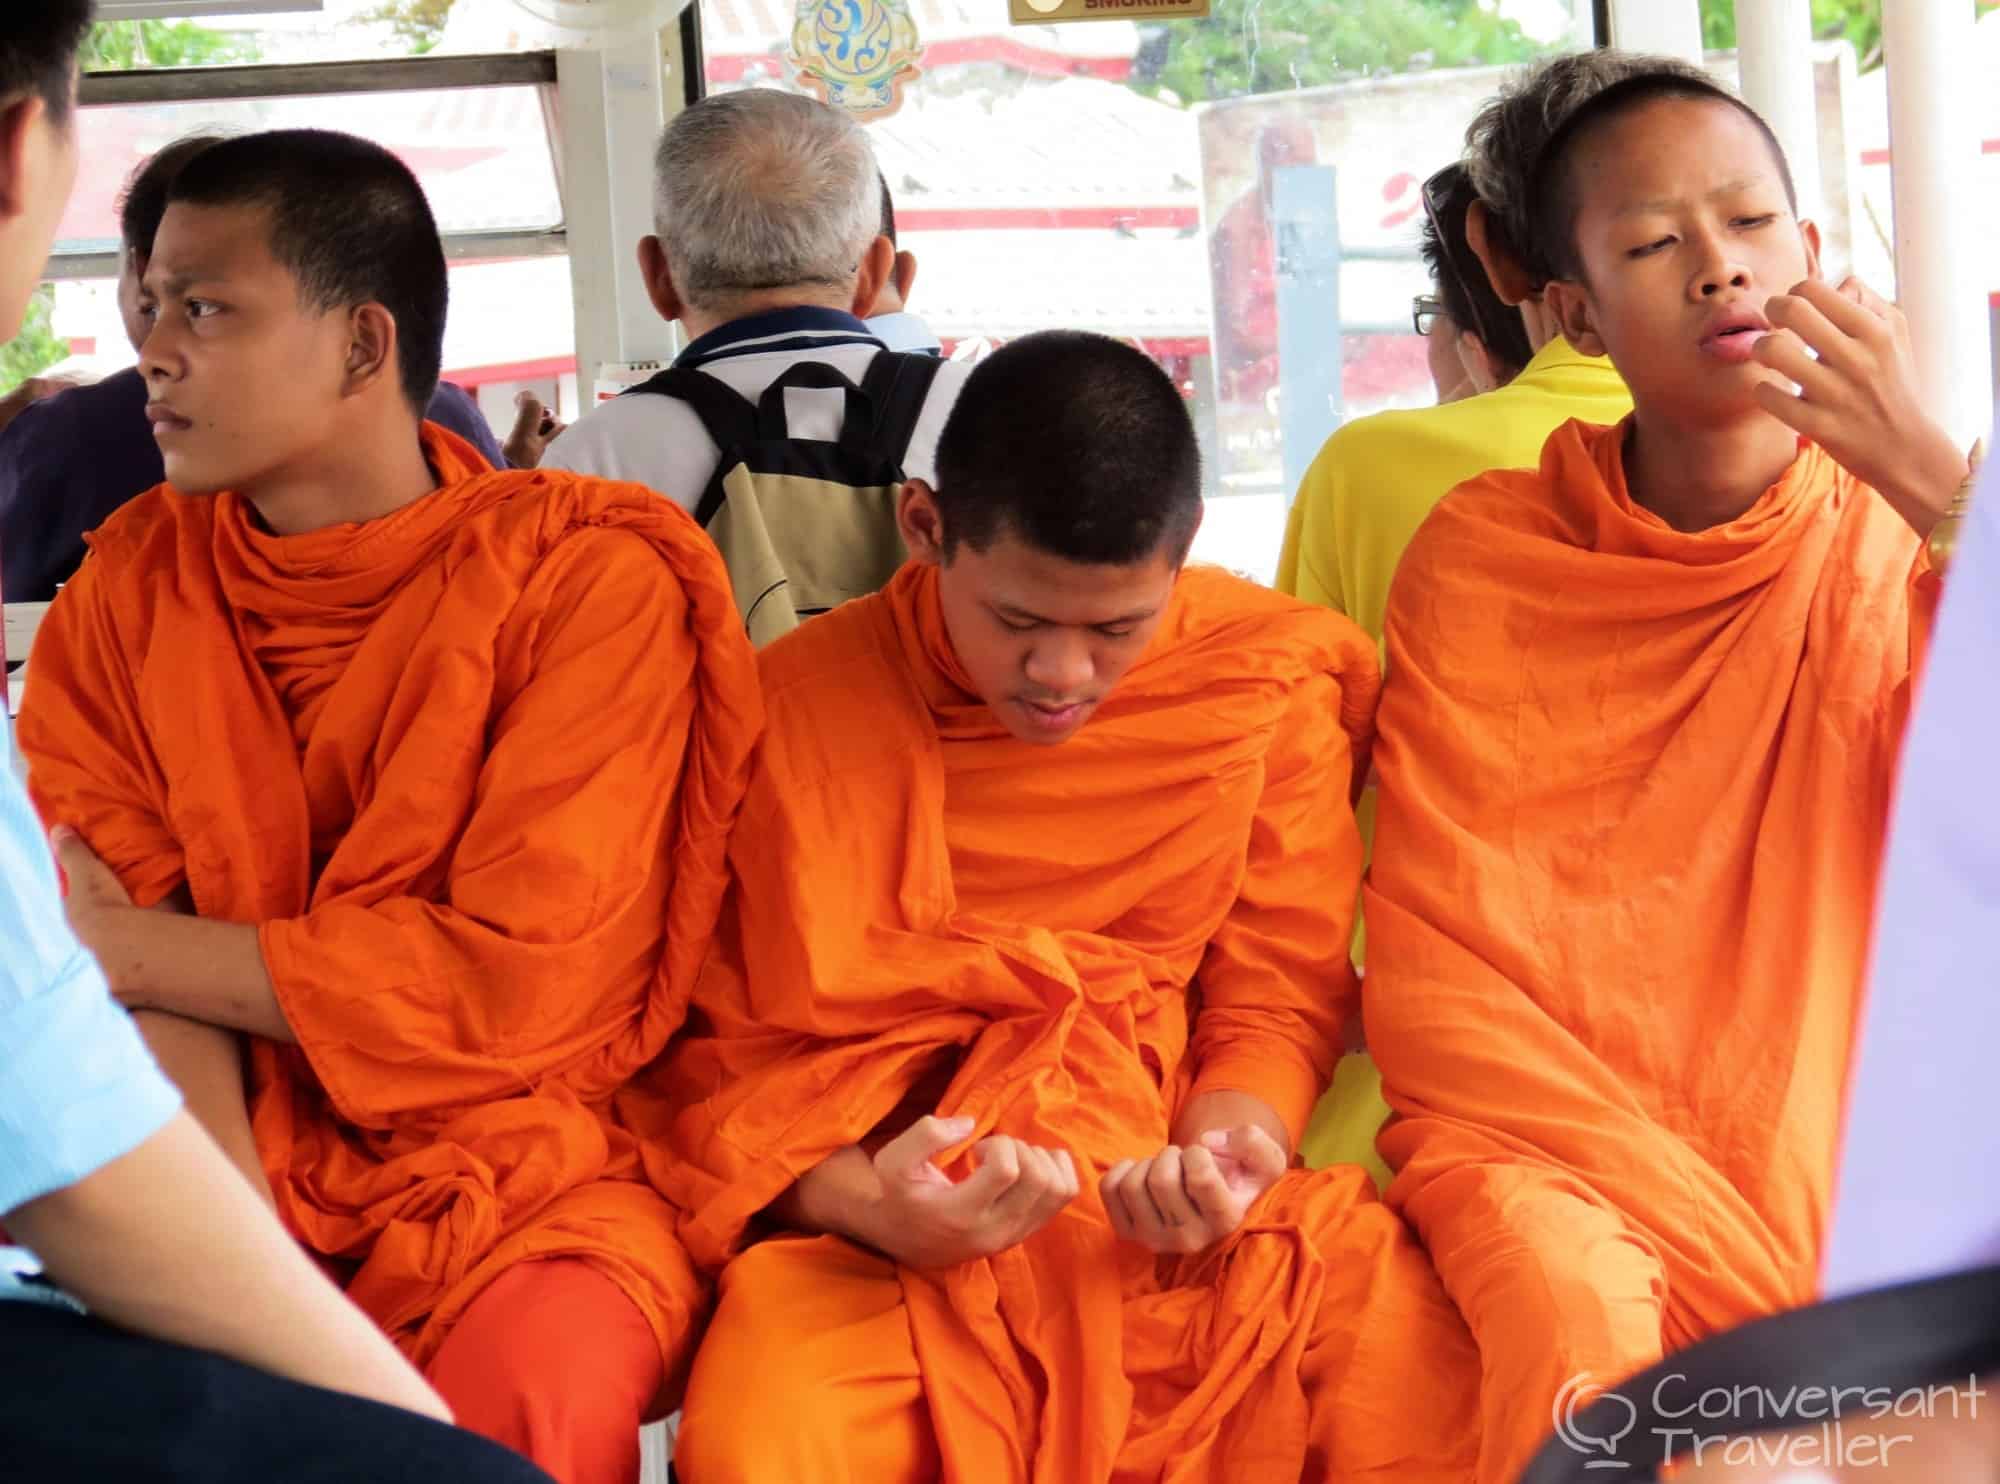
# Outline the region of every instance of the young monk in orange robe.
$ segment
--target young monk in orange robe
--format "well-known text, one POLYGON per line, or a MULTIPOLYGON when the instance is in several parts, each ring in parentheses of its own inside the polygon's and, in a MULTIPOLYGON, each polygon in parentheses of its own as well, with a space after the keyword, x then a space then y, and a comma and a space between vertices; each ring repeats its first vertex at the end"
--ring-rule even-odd
POLYGON ((1634 392, 1634 416, 1612 429, 1570 424, 1549 441, 1539 470, 1484 475, 1450 495, 1410 548, 1392 594, 1380 748, 1381 826, 1369 890, 1365 1023, 1395 1116, 1379 1143, 1396 1176, 1389 1198, 1418 1228, 1481 1346, 1485 1481, 1511 1480, 1549 1427, 1560 1392, 1614 1382, 1705 1334, 1813 1297, 1890 783, 1921 631, 1937 585, 1921 543, 1966 474, 1966 460, 1917 407, 1901 317, 1860 286, 1819 282, 1816 231, 1798 221, 1782 156, 1761 120, 1728 95, 1683 77, 1638 76, 1587 103, 1552 141, 1537 175, 1544 252, 1559 270, 1545 298, 1580 351, 1607 352, 1634 392))
POLYGON ((1100 337, 1056 332, 1017 340, 975 371, 941 440, 939 487, 906 486, 899 513, 914 560, 882 594, 842 606, 760 656, 772 722, 731 853, 734 886, 686 1035, 647 1083, 659 1102, 660 1173, 697 1264, 723 1273, 719 1311, 695 1365, 675 1462, 689 1484, 734 1480, 979 1481, 1465 1479, 1473 1458, 1473 1358, 1465 1332, 1418 1248, 1358 1167, 1290 1171, 1293 1144, 1336 1057, 1355 986, 1345 955, 1361 852, 1349 800, 1377 684, 1373 646, 1349 621, 1211 570, 1180 570, 1200 512, 1198 457, 1186 411, 1172 383, 1139 352, 1100 337))
POLYGON ((141 357, 170 483, 118 512, 40 631, 20 732, 35 794, 58 835, 75 924, 215 1127, 241 1148, 288 1225, 428 1373, 463 1423, 518 1448, 566 1482, 638 1478, 637 1425, 676 1392, 705 1297, 617 1108, 621 1089, 676 1029, 720 907, 725 845, 761 719, 752 656, 711 544, 676 508, 644 490, 569 475, 491 472, 467 443, 417 420, 437 372, 445 295, 444 255, 416 181, 374 144, 301 130, 218 144, 177 182, 145 283, 153 327, 141 357), (252 1118, 246 1125, 237 1032, 249 1032, 252 1118))

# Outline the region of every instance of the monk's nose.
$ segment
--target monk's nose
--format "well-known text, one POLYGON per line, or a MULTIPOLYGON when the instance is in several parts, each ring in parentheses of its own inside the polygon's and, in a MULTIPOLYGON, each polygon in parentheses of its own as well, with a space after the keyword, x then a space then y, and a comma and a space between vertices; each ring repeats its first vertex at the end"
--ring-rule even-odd
POLYGON ((1072 698, 1087 688, 1094 670, 1089 648, 1080 635, 1064 634, 1043 636, 1029 652, 1025 666, 1027 679, 1054 699, 1072 698))

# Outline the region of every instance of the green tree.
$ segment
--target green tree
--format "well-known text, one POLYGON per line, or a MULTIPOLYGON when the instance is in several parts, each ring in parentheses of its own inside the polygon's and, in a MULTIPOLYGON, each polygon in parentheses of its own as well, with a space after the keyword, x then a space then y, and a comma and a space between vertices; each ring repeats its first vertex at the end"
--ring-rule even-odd
POLYGON ((69 353, 68 342, 55 335, 51 325, 54 299, 52 285, 42 284, 30 301, 20 334, 15 339, 0 346, 0 396, 13 391, 20 383, 65 359, 69 353))
POLYGON ((82 52, 84 70, 130 70, 147 67, 180 67, 254 61, 258 52, 250 34, 218 31, 187 21, 138 20, 95 24, 82 52))
POLYGON ((1423 68, 1497 64, 1527 60, 1545 51, 1510 20, 1502 19, 1479 0, 1214 0, 1212 14, 1199 20, 1176 20, 1153 28, 1134 65, 1130 84, 1148 96, 1169 93, 1184 103, 1282 91, 1423 68))
MULTIPOLYGON (((1814 36, 1819 39, 1847 39, 1855 49, 1859 70, 1865 72, 1881 65, 1883 53, 1883 0, 1812 0, 1811 11, 1814 36)), ((1704 45, 1710 49, 1733 49, 1737 44, 1734 0, 1700 0, 1704 45)), ((1995 0, 1972 0, 1976 14, 1999 8, 1995 0)))
MULTIPOLYGON (((1882 0, 1811 0, 1812 29, 1817 39, 1848 39, 1855 48, 1860 69, 1866 71, 1880 63, 1882 30, 1882 0)), ((1700 0, 1704 46, 1711 50, 1729 50, 1738 46, 1734 0, 1700 0)))
POLYGON ((413 55, 430 52, 440 40, 454 0, 388 0, 377 8, 363 13, 360 19, 389 25, 394 33, 408 46, 413 55))

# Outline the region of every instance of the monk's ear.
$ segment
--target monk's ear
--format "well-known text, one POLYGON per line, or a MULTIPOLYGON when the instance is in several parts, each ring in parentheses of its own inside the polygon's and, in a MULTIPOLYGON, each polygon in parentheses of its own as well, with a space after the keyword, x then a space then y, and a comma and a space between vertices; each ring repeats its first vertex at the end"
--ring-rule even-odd
POLYGON ((1574 280, 1552 279, 1543 287, 1542 306, 1553 318, 1560 333, 1576 351, 1587 356, 1602 356, 1608 353, 1594 323, 1594 312, 1583 284, 1574 280))
POLYGON ((38 92, 31 92, 0 107, 0 221, 21 215, 27 208, 30 170, 29 145, 34 121, 41 116, 46 106, 38 92))
POLYGON ((898 525, 912 559, 931 565, 943 565, 945 560, 943 522, 934 491, 924 480, 910 480, 902 486, 897 505, 898 525))
POLYGON ((1816 223, 1808 219, 1800 222, 1800 231, 1806 254, 1808 269, 1807 277, 1813 281, 1823 278, 1821 235, 1816 223))
POLYGON ((657 235, 647 235, 640 240, 638 247, 639 265, 649 298, 662 318, 670 323, 680 320, 685 312, 686 306, 674 281, 662 241, 657 235))
POLYGON ((1496 295, 1506 304, 1514 306, 1531 297, 1535 290, 1531 277, 1507 243, 1499 225, 1492 220, 1484 203, 1475 199, 1468 208, 1465 227, 1468 245, 1480 262, 1496 295))
POLYGON ((395 381, 399 376, 397 325, 393 314, 381 304, 370 302, 351 310, 349 321, 349 342, 344 388, 347 395, 360 393, 385 378, 395 381))

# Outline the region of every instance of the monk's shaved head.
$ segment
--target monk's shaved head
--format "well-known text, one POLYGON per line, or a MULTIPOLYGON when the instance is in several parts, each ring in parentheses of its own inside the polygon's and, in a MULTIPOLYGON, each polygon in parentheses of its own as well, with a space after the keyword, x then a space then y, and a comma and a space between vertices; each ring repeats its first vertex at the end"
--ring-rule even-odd
POLYGON ((1582 276, 1575 229, 1581 202, 1572 165, 1582 147, 1616 121, 1656 102, 1712 103, 1735 110, 1754 125, 1766 145, 1794 217, 1798 208, 1796 188, 1782 147, 1764 118, 1730 91, 1704 77, 1688 75, 1685 68, 1675 63, 1672 67, 1636 74, 1609 86, 1576 108, 1550 138, 1532 170, 1529 206, 1529 257, 1553 277, 1572 279, 1582 276))
POLYGON ((1488 238, 1530 271, 1536 289, 1552 272, 1528 255, 1532 237, 1532 174, 1553 136, 1580 107, 1618 83, 1643 75, 1705 81, 1708 75, 1691 63, 1664 56, 1605 48, 1552 57, 1512 78, 1482 109, 1467 130, 1465 164, 1473 189, 1486 210, 1488 238))
POLYGON ((385 148, 354 136, 326 130, 297 129, 264 132, 216 141, 187 159, 166 190, 166 203, 215 208, 241 207, 262 209, 272 255, 296 278, 302 300, 319 313, 374 302, 388 309, 396 321, 400 380, 409 406, 421 412, 435 392, 440 372, 448 298, 447 265, 437 226, 423 190, 408 167, 385 148))
POLYGON ((1201 515, 1201 468, 1195 433, 1180 391, 1162 369, 1140 350, 1111 338, 1076 331, 1047 331, 1014 340, 979 365, 966 382, 939 442, 937 500, 946 559, 961 545, 984 552, 1004 533, 1037 550, 1080 564, 1129 566, 1164 552, 1176 566, 1183 560, 1201 515))

